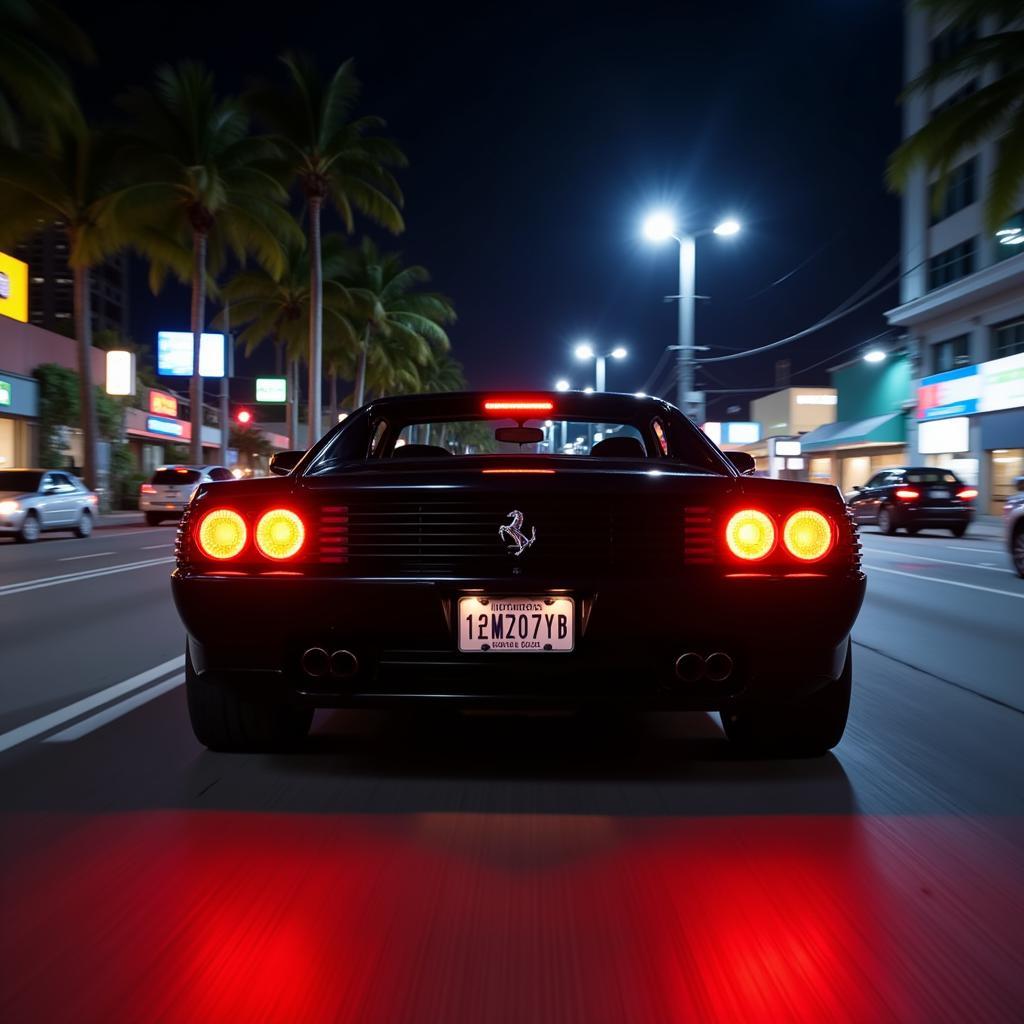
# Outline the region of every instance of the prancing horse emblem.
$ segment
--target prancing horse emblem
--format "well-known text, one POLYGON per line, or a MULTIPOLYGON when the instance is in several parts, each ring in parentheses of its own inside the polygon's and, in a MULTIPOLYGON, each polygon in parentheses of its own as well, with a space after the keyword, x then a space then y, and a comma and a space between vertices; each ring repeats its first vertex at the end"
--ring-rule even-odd
POLYGON ((499 527, 499 539, 506 541, 509 553, 517 557, 533 544, 536 539, 536 527, 532 528, 529 538, 522 530, 524 515, 522 511, 514 510, 508 514, 510 522, 499 527))

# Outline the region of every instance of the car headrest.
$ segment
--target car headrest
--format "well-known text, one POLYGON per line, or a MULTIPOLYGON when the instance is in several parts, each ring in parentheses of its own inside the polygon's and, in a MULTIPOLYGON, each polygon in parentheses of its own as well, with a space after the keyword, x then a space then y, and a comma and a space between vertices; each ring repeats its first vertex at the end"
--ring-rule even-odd
POLYGON ((392 453, 392 458, 405 458, 450 456, 451 452, 446 448, 439 446, 423 444, 406 444, 394 449, 392 453))
POLYGON ((601 457, 643 459, 647 457, 643 444, 637 438, 624 436, 606 438, 594 445, 590 451, 591 456, 601 457))

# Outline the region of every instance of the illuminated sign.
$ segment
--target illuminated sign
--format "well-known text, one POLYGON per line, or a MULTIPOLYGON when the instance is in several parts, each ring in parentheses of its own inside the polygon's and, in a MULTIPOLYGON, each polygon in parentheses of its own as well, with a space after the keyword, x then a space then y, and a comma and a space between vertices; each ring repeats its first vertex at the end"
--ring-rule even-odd
POLYGON ((136 369, 134 353, 126 350, 109 350, 106 354, 106 393, 113 396, 131 396, 135 394, 136 386, 136 369))
POLYGON ((918 427, 918 454, 950 454, 970 451, 969 434, 969 417, 960 417, 939 419, 920 423, 918 427))
MULTIPOLYGON (((159 331, 157 342, 157 373, 162 375, 191 377, 193 368, 193 336, 191 332, 169 331, 159 331)), ((225 337, 222 333, 203 333, 200 337, 199 368, 201 377, 214 378, 224 377, 225 347, 224 343, 225 337)))
MULTIPOLYGON (((918 388, 917 420, 930 420, 1024 407, 1024 352, 976 365, 969 366, 924 378, 918 388)), ((951 451, 944 448, 941 453, 951 451)))
POLYGON ((798 456, 802 455, 801 442, 797 440, 783 440, 779 439, 774 441, 774 451, 776 456, 785 457, 798 456))
POLYGON ((168 436, 181 437, 183 434, 183 424, 174 420, 168 420, 157 417, 151 416, 147 418, 147 430, 152 433, 162 434, 168 436))
POLYGON ((828 406, 837 405, 837 395, 833 394, 796 394, 796 404, 801 405, 811 405, 828 406))
POLYGON ((761 439, 761 425, 757 422, 747 422, 735 421, 733 422, 708 422, 703 424, 702 428, 709 438, 717 445, 727 444, 738 445, 755 443, 761 439))
POLYGON ((178 404, 177 399, 170 395, 156 391, 150 389, 149 396, 149 411, 158 415, 176 418, 178 414, 178 404))
POLYGON ((0 314, 21 322, 28 322, 28 264, 0 252, 0 314))
POLYGON ((273 378, 256 378, 256 401, 268 403, 285 403, 287 399, 287 383, 285 378, 273 378))
POLYGON ((9 406, 12 404, 11 385, 9 381, 0 379, 0 405, 5 406, 9 406))

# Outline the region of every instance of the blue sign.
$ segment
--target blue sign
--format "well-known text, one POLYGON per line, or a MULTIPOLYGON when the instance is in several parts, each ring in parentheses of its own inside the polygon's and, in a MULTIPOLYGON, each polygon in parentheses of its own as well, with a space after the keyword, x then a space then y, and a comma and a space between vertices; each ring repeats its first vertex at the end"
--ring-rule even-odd
POLYGON ((152 416, 147 418, 147 430, 153 433, 163 434, 168 436, 181 437, 183 434, 183 424, 175 420, 170 420, 152 416))
MULTIPOLYGON (((193 336, 191 332, 169 331, 159 331, 157 342, 157 371, 160 375, 183 376, 188 377, 192 376, 193 350, 193 336)), ((199 360, 201 377, 220 378, 225 377, 225 336, 220 333, 203 333, 200 337, 200 347, 199 360)))
POLYGON ((974 414, 978 410, 983 388, 983 384, 978 365, 971 365, 923 378, 918 389, 917 420, 927 420, 974 414))

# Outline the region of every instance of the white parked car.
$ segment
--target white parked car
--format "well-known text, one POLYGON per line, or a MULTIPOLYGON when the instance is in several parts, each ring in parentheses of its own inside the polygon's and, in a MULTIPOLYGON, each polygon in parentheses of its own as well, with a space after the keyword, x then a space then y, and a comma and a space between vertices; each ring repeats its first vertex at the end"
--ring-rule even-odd
POLYGON ((68 471, 34 469, 0 470, 0 535, 14 535, 19 542, 35 542, 44 530, 70 530, 80 537, 88 537, 93 529, 98 503, 97 495, 88 489, 83 482, 68 471))
POLYGON ((197 487, 202 483, 235 480, 234 475, 227 468, 220 466, 167 465, 158 468, 148 482, 141 484, 138 508, 145 513, 146 521, 150 526, 155 526, 168 519, 179 520, 197 487))

